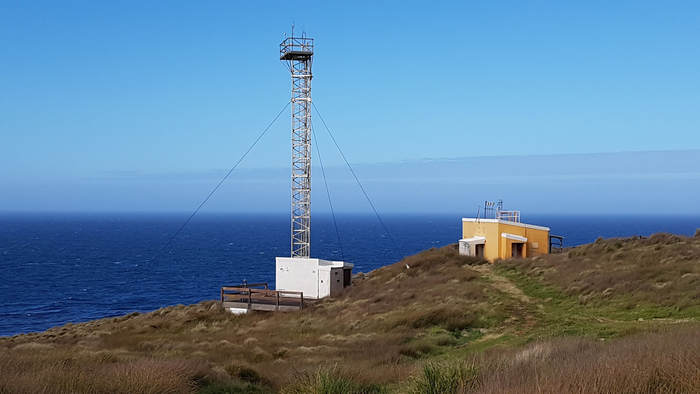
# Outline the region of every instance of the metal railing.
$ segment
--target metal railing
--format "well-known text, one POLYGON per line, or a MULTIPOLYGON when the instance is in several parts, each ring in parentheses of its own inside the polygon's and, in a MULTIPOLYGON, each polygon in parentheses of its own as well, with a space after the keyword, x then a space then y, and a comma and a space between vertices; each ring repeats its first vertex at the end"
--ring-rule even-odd
POLYGON ((287 37, 280 45, 280 54, 282 59, 286 53, 293 52, 308 52, 312 54, 314 49, 314 41, 312 38, 300 37, 287 37))
POLYGON ((271 310, 290 309, 303 309, 304 301, 303 292, 291 291, 287 291, 269 290, 267 283, 260 283, 256 284, 246 284, 235 286, 227 286, 221 287, 221 309, 226 308, 226 303, 231 304, 236 304, 235 307, 239 307, 243 306, 248 309, 255 310, 271 310))
POLYGON ((564 238, 563 236, 551 235, 549 237, 549 253, 559 253, 563 251, 564 245, 563 247, 564 238))
POLYGON ((520 211, 497 211, 496 214, 496 219, 501 220, 515 222, 520 222, 520 211))

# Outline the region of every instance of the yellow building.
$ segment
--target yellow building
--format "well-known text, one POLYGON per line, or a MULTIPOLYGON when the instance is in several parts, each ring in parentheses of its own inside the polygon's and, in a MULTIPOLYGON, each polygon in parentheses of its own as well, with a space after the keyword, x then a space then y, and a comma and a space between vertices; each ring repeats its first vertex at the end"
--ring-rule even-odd
POLYGON ((515 211, 497 212, 494 219, 472 218, 462 218, 462 238, 459 242, 459 248, 460 254, 482 257, 492 262, 496 259, 505 259, 513 257, 529 257, 539 254, 547 254, 549 250, 550 236, 549 237, 550 228, 521 223, 519 212, 515 211))

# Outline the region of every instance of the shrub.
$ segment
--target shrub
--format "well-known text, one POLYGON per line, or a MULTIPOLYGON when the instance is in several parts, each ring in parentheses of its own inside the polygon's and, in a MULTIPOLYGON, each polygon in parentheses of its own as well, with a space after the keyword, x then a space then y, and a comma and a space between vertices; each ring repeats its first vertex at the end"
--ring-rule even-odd
POLYGON ((240 384, 238 383, 232 384, 214 383, 206 386, 198 390, 196 394, 267 394, 272 392, 268 389, 255 384, 247 383, 240 384))
POLYGON ((399 350, 399 354, 409 357, 414 358, 421 358, 426 356, 430 354, 436 350, 435 346, 423 340, 419 340, 421 341, 417 341, 403 345, 399 350))
POLYGON ((477 388, 479 384, 479 369, 476 364, 464 362, 448 364, 444 363, 429 362, 424 365, 420 375, 414 378, 413 385, 410 391, 411 394, 459 394, 471 392, 477 388))
POLYGON ((262 381, 260 374, 254 369, 248 366, 241 365, 236 363, 231 363, 224 368, 229 374, 230 376, 241 380, 245 382, 258 383, 262 381))
POLYGON ((436 340, 436 344, 439 346, 452 346, 457 344, 458 342, 458 337, 457 335, 461 336, 461 332, 460 330, 451 331, 451 335, 440 335, 436 340))
POLYGON ((295 377, 295 381, 292 385, 281 390, 281 394, 382 394, 386 392, 382 387, 374 384, 366 384, 358 383, 350 377, 339 372, 337 367, 328 369, 321 366, 315 373, 305 372, 297 373, 295 377))
POLYGON ((474 325, 477 319, 475 315, 470 311, 459 308, 441 305, 430 308, 423 308, 415 310, 413 312, 403 314, 395 320, 387 322, 389 329, 400 326, 406 326, 414 328, 424 328, 436 326, 441 326, 449 331, 455 331, 470 328, 474 325))

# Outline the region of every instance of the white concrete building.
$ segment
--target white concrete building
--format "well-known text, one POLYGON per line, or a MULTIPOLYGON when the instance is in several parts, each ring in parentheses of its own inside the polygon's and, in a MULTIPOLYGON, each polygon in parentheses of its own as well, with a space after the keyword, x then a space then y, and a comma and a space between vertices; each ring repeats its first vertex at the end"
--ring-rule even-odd
POLYGON ((351 284, 352 269, 354 265, 350 263, 339 261, 331 261, 314 258, 306 258, 276 257, 276 290, 281 291, 302 291, 304 298, 318 299, 335 294, 351 284))

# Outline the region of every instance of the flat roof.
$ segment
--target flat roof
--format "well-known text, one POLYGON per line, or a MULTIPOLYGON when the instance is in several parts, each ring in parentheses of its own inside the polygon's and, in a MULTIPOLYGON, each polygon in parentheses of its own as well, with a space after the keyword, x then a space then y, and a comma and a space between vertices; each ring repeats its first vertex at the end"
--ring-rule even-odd
POLYGON ((493 219, 469 218, 463 218, 462 221, 465 222, 473 222, 496 223, 518 226, 533 229, 545 231, 550 231, 550 228, 546 227, 528 224, 523 223, 519 222, 514 222, 505 220, 493 219))

